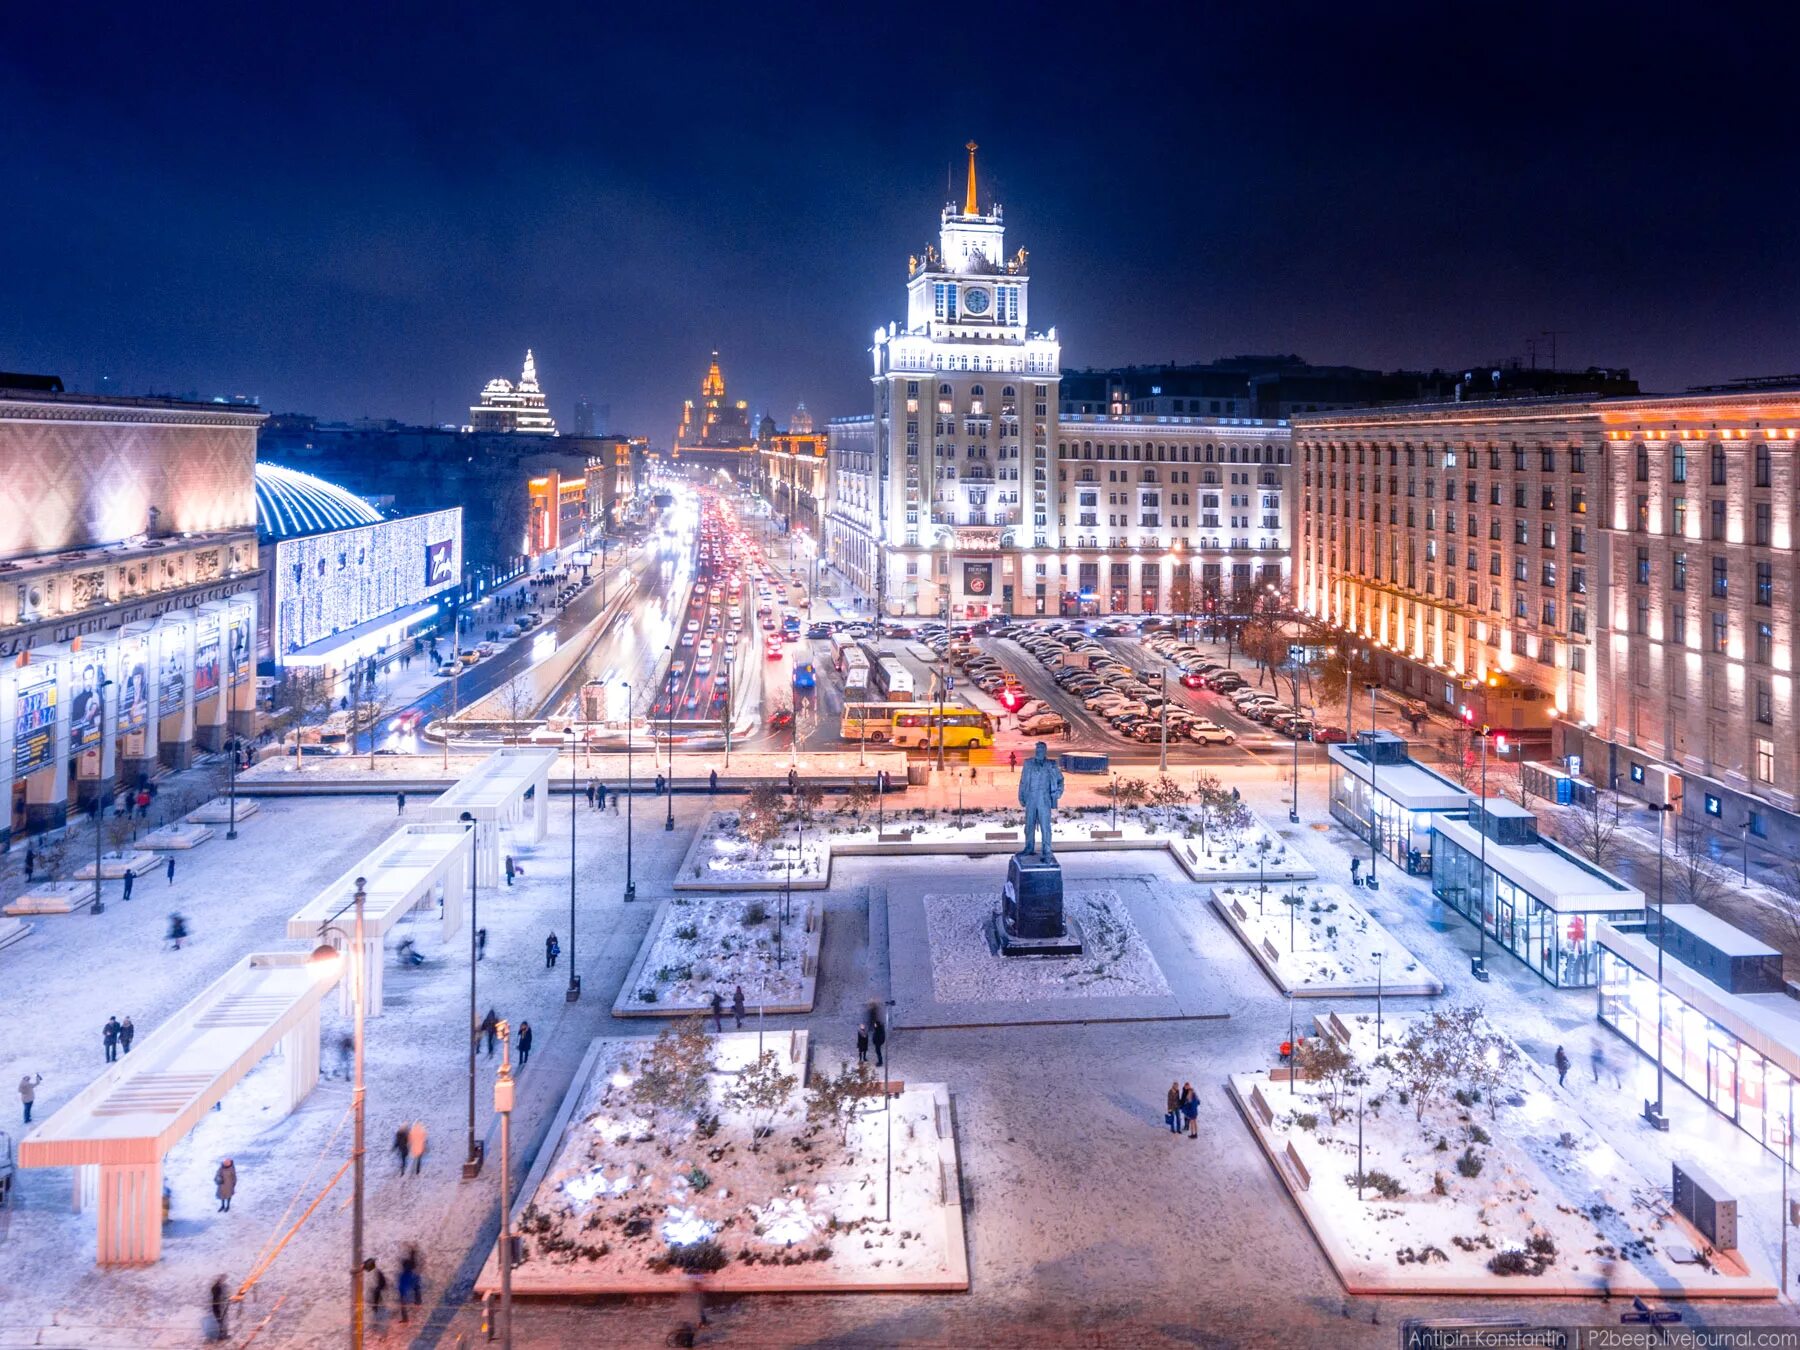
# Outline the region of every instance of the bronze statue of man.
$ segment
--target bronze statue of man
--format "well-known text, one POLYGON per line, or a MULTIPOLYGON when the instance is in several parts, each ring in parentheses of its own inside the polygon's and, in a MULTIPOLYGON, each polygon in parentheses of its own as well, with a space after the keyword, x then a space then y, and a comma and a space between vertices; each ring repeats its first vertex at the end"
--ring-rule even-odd
POLYGON ((1052 815, 1064 789, 1063 774, 1058 764, 1048 758, 1046 742, 1038 741, 1032 758, 1025 761, 1021 768, 1018 790, 1018 800, 1025 810, 1024 854, 1036 851, 1043 862, 1052 862, 1052 815), (1039 846, 1034 851, 1034 840, 1039 846))

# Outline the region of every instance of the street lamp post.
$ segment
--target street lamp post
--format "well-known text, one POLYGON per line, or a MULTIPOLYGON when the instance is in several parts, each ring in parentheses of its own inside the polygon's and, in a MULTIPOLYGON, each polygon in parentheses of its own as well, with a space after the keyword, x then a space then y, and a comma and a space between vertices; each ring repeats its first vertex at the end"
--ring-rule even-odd
POLYGON ((227 750, 229 757, 229 770, 228 804, 229 816, 228 828, 225 838, 232 841, 238 837, 235 825, 235 784, 239 746, 238 738, 232 737, 227 739, 227 750))
POLYGON ((1749 873, 1750 865, 1750 820, 1747 816, 1740 826, 1743 848, 1743 883, 1747 886, 1750 879, 1749 873))
MULTIPOLYGON (((1293 739, 1293 792, 1290 809, 1290 824, 1299 823, 1298 804, 1299 738, 1297 734, 1293 739)), ((1293 673, 1294 712, 1297 721, 1300 715, 1299 672, 1297 668, 1293 673)))
POLYGON ((1379 796, 1375 789, 1377 766, 1377 743, 1374 737, 1376 701, 1376 685, 1372 681, 1366 685, 1370 698, 1370 732, 1371 736, 1369 755, 1370 781, 1371 850, 1369 874, 1366 886, 1372 891, 1379 891, 1379 884, 1377 870, 1380 847, 1381 830, 1379 796))
POLYGON ((627 783, 626 789, 627 813, 627 852, 626 857, 627 871, 624 901, 629 903, 635 899, 635 883, 633 877, 633 751, 632 722, 633 714, 631 685, 629 681, 623 681, 627 697, 626 715, 627 783))
POLYGON ((469 994, 469 1011, 467 1027, 468 1049, 467 1150, 462 1170, 464 1179, 471 1180, 479 1175, 483 1162, 482 1147, 475 1134, 476 1049, 478 1025, 476 965, 478 957, 477 944, 478 916, 478 881, 477 864, 480 842, 479 828, 472 814, 464 810, 459 817, 470 837, 469 994))
MULTIPOLYGON (((351 983, 353 1014, 353 1210, 351 1280, 351 1350, 363 1350, 365 1329, 364 1282, 365 1113, 365 993, 366 989, 364 908, 366 878, 356 877, 353 900, 324 921, 319 929, 321 939, 335 930, 334 921, 353 905, 355 912, 351 951, 347 973, 351 983)), ((309 958, 313 964, 337 963, 343 959, 341 952, 323 940, 309 958)))
POLYGON ((1167 690, 1167 669, 1164 665, 1159 671, 1159 693, 1162 699, 1160 711, 1159 764, 1159 772, 1166 774, 1168 765, 1167 758, 1168 707, 1167 690))
POLYGON ((576 901, 576 847, 577 791, 575 753, 575 730, 572 726, 564 732, 570 739, 570 791, 571 857, 570 861, 569 980, 565 995, 566 1002, 577 1002, 581 994, 581 980, 577 972, 576 901))
MULTIPOLYGON (((500 1344, 511 1350, 511 1283, 512 1247, 510 1217, 510 1116, 514 1107, 515 1085, 510 1064, 510 1029, 508 1021, 500 1021, 496 1029, 501 1045, 501 1061, 494 1086, 494 1108, 501 1121, 501 1167, 498 1175, 500 1216, 499 1263, 501 1278, 500 1344)), ((573 941, 570 954, 573 959, 573 941)))
POLYGON ((1490 728, 1485 723, 1481 729, 1480 800, 1477 820, 1480 853, 1476 920, 1478 931, 1478 954, 1473 963, 1472 972, 1479 978, 1485 978, 1485 950, 1487 870, 1485 860, 1485 848, 1488 835, 1487 794, 1487 760, 1489 733, 1490 728))
POLYGON ((1647 808, 1656 814, 1658 828, 1657 915, 1656 945, 1657 949, 1658 1026, 1657 1031, 1657 1093, 1653 1109, 1647 1105, 1644 1116, 1658 1130, 1668 1130, 1668 1123, 1664 1114, 1664 984, 1663 957, 1666 940, 1666 929, 1664 917, 1664 840, 1665 818, 1674 808, 1673 803, 1647 803, 1647 808))
MULTIPOLYGON (((673 832, 675 823, 673 813, 674 773, 674 752, 673 725, 675 705, 675 697, 672 692, 668 701, 668 711, 666 719, 666 738, 668 765, 667 796, 667 814, 664 827, 666 831, 673 832)), ((669 647, 665 651, 673 651, 669 647)))
POLYGON ((96 915, 104 912, 102 867, 101 862, 102 853, 104 806, 108 794, 104 774, 106 753, 105 718, 106 692, 113 682, 101 671, 97 670, 97 683, 95 697, 98 701, 99 742, 96 750, 97 760, 92 813, 95 831, 94 901, 91 912, 96 915))
POLYGON ((1382 1018, 1384 983, 1384 960, 1385 952, 1378 950, 1373 953, 1377 971, 1377 1041, 1378 1051, 1383 1042, 1382 1027, 1382 1018))

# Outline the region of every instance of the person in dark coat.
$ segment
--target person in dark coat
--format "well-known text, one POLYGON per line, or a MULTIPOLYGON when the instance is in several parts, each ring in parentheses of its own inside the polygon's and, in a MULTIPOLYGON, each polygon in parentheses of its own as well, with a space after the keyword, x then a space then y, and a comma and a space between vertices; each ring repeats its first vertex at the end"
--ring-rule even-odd
POLYGON ((129 1055, 135 1034, 135 1028, 131 1019, 128 1015, 119 1026, 119 1042, 123 1053, 129 1055))
POLYGON ((214 1339, 222 1341, 228 1338, 229 1287, 225 1276, 221 1274, 213 1282, 209 1291, 209 1303, 214 1325, 214 1339))
POLYGON ((135 878, 135 873, 127 867, 123 880, 123 898, 127 901, 131 901, 135 878))
POLYGON ((485 927, 481 927, 476 930, 477 954, 477 960, 485 959, 485 949, 487 938, 487 931, 485 927))
POLYGON ((513 858, 510 854, 505 856, 504 869, 507 887, 512 887, 517 868, 513 858))
POLYGON ((480 1032, 486 1036, 487 1042, 487 1055, 492 1058, 495 1048, 498 1022, 497 1012, 491 1007, 480 1023, 480 1032))
POLYGON ((404 815, 406 804, 406 796, 404 791, 398 791, 396 795, 397 815, 404 815))
POLYGON ((560 945, 555 933, 547 935, 545 946, 546 964, 547 969, 555 967, 560 951, 560 945))
POLYGON ((664 775, 660 772, 656 775, 655 786, 655 792, 658 796, 663 795, 666 785, 666 781, 664 775))
POLYGON ((596 785, 596 810, 605 811, 607 807, 607 787, 602 783, 596 785))
POLYGON ((105 1061, 109 1063, 117 1061, 117 1047, 120 1029, 120 1024, 115 1014, 104 1025, 102 1030, 105 1061))
POLYGON ((1554 1057, 1554 1062, 1558 1075, 1559 1086, 1564 1085, 1571 1063, 1570 1059, 1563 1046, 1559 1045, 1556 1049, 1554 1057))
POLYGON ((406 1166, 409 1140, 408 1126, 402 1125, 396 1129, 392 1147, 396 1155, 399 1173, 404 1174, 406 1166))
POLYGON ((28 882, 34 880, 36 856, 33 846, 28 845, 25 856, 25 878, 28 882))
POLYGON ((409 1244, 402 1255, 397 1283, 397 1296, 400 1313, 400 1320, 404 1323, 409 1321, 408 1305, 422 1305, 422 1286, 421 1259, 416 1245, 409 1244))
POLYGON ((519 1054, 519 1065, 521 1069, 528 1063, 533 1041, 533 1032, 529 1021, 522 1021, 515 1038, 519 1054))
POLYGON ((745 999, 741 984, 735 988, 732 1004, 732 1007, 737 1028, 742 1029, 745 1012, 745 999))
POLYGON ((172 885, 174 879, 176 863, 172 852, 166 860, 166 874, 167 882, 172 885))
POLYGON ((586 797, 590 810, 595 809, 596 791, 596 785, 595 780, 590 780, 586 787, 586 797))
POLYGON ((866 1024, 860 1024, 858 1030, 856 1039, 859 1062, 866 1063, 869 1044, 868 1028, 866 1024))
POLYGON ((1184 1082, 1182 1087, 1181 1112, 1186 1124, 1190 1139, 1197 1139, 1198 1096, 1191 1084, 1184 1082))
POLYGON ((878 1019, 873 1019, 871 1030, 871 1042, 876 1054, 878 1066, 885 1067, 884 1054, 884 1048, 887 1037, 884 1024, 878 1019))
POLYGON ((1172 1081, 1166 1097, 1167 1110, 1165 1119, 1170 1132, 1180 1135, 1182 1126, 1182 1095, 1179 1083, 1172 1081))
POLYGON ((237 1176, 234 1162, 227 1157, 215 1172, 215 1192, 219 1201, 218 1212, 229 1212, 237 1181, 237 1176))
POLYGON ((365 1275, 365 1289, 371 1312, 371 1320, 378 1322, 381 1318, 383 1302, 388 1284, 388 1278, 373 1258, 366 1258, 363 1264, 365 1275))
POLYGON ((722 1014, 724 1002, 721 994, 716 989, 712 994, 710 1002, 710 1008, 715 1021, 715 1033, 722 1033, 722 1014))

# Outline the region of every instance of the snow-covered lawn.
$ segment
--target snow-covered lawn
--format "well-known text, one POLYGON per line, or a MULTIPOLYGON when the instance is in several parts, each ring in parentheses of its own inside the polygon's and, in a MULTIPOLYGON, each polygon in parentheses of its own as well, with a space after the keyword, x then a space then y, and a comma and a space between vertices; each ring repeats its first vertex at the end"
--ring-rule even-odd
MULTIPOLYGON (((711 1038, 712 1067, 699 1110, 655 1113, 638 1102, 633 1091, 652 1039, 597 1040, 565 1103, 560 1133, 528 1181, 514 1220, 526 1254, 511 1276, 514 1293, 677 1292, 692 1286, 683 1263, 694 1263, 708 1289, 741 1292, 764 1290, 964 1290, 968 1285, 957 1168, 946 1092, 940 1087, 911 1085, 885 1109, 881 1096, 869 1098, 848 1121, 848 1143, 835 1124, 808 1123, 803 1092, 807 1058, 805 1032, 769 1034, 765 1046, 795 1083, 765 1136, 753 1142, 750 1116, 729 1103, 728 1092, 758 1055, 759 1036, 747 1031, 711 1038), (891 1212, 886 1189, 889 1139, 893 1152, 891 1212)), ((476 1284, 479 1291, 497 1290, 499 1273, 491 1257, 476 1284)))
POLYGON ((1086 947, 1080 956, 1049 958, 1006 957, 993 952, 988 933, 998 902, 995 893, 926 894, 923 898, 929 937, 933 985, 938 1002, 994 1001, 1035 1002, 1045 1000, 1107 996, 1164 996, 1171 990, 1120 895, 1108 889, 1065 894, 1065 913, 1079 928, 1086 947))
POLYGON ((1280 989, 1304 997, 1385 993, 1434 995, 1444 987, 1411 951, 1401 944, 1344 889, 1327 884, 1288 882, 1214 887, 1214 905, 1280 989))
POLYGON ((736 991, 741 988, 747 1009, 786 1013, 808 1012, 813 1008, 824 908, 805 896, 794 898, 787 921, 780 926, 781 944, 777 948, 776 921, 780 908, 780 897, 720 898, 678 895, 665 902, 613 1009, 617 1016, 673 1016, 710 1008, 713 992, 719 993, 728 1015, 736 991))
POLYGON ((1516 1296, 1638 1294, 1672 1297, 1770 1297, 1775 1291, 1767 1273, 1748 1271, 1738 1253, 1716 1255, 1711 1267, 1692 1261, 1700 1239, 1670 1212, 1658 1184, 1637 1173, 1575 1110, 1572 1099, 1538 1077, 1507 1039, 1482 1022, 1469 1059, 1500 1065, 1498 1090, 1483 1090, 1468 1071, 1450 1071, 1427 1097, 1422 1119, 1404 1047, 1411 1032, 1454 1009, 1410 1019, 1389 1018, 1380 1050, 1374 1043, 1374 1018, 1364 1013, 1347 1020, 1353 1063, 1366 1074, 1360 1132, 1364 1186, 1358 1194, 1359 1094, 1352 1077, 1340 1079, 1334 1119, 1329 1081, 1274 1081, 1264 1072, 1231 1075, 1230 1090, 1346 1287, 1353 1293, 1473 1293, 1516 1296))
MULTIPOLYGON (((950 810, 914 806, 876 814, 823 813, 798 843, 792 828, 760 848, 741 834, 736 811, 714 812, 699 831, 672 885, 675 890, 779 889, 788 883, 790 859, 794 888, 820 889, 828 885, 833 855, 965 853, 1011 853, 1023 844, 1023 812, 1017 808, 950 810)), ((1202 826, 1198 812, 1186 807, 1121 807, 1115 815, 1108 806, 1059 810, 1053 839, 1058 850, 1167 848, 1190 876, 1201 881, 1229 881, 1257 877, 1259 861, 1268 879, 1312 878, 1317 872, 1255 815, 1242 828, 1224 833, 1202 826)))

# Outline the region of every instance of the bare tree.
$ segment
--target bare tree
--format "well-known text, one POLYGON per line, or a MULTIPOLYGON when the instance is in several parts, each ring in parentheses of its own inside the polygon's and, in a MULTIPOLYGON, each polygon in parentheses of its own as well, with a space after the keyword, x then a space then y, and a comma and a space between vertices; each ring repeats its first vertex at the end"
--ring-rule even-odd
POLYGON ((762 782, 756 785, 746 796, 738 812, 739 829, 747 839, 762 850, 781 833, 783 827, 781 795, 773 783, 762 782))
POLYGON ((1578 799, 1562 818, 1564 842, 1581 856, 1598 867, 1609 868, 1618 857, 1621 842, 1618 838, 1618 804, 1616 795, 1597 788, 1578 799))
POLYGON ((1800 860, 1787 860, 1768 879, 1767 884, 1776 897, 1773 907, 1773 929, 1777 937, 1777 943, 1785 953, 1791 952, 1800 957, 1800 860))
POLYGON ((365 687, 362 698, 356 703, 353 716, 352 743, 359 732, 366 732, 368 737, 369 767, 372 773, 375 767, 375 753, 379 726, 394 709, 396 702, 390 683, 371 681, 365 687))
POLYGON ((497 692, 498 705, 511 728, 510 739, 514 744, 520 740, 522 723, 530 719, 536 711, 536 695, 532 680, 528 674, 520 674, 512 679, 497 692))
POLYGON ((863 1061, 853 1066, 841 1060, 836 1075, 817 1074, 806 1089, 806 1108, 808 1120, 816 1125, 832 1128, 839 1134, 841 1144, 847 1145, 849 1130, 857 1111, 864 1101, 879 1091, 871 1065, 863 1061))
POLYGON ((37 867, 41 869, 46 879, 50 881, 56 881, 66 864, 69 853, 69 842, 65 834, 54 838, 48 838, 37 842, 35 851, 37 867))
POLYGON ((776 1051, 764 1049, 753 1063, 745 1067, 724 1096, 725 1104, 746 1114, 750 1125, 752 1151, 759 1151, 760 1139, 771 1132, 775 1117, 788 1103, 797 1082, 796 1075, 783 1072, 776 1051))
POLYGON ((1676 902, 1710 908, 1717 906, 1725 897, 1727 889, 1708 854, 1706 829, 1700 821, 1678 811, 1674 815, 1670 840, 1673 863, 1668 872, 1668 883, 1676 902))
POLYGON ((269 717, 268 726, 281 743, 290 735, 294 736, 296 772, 303 767, 304 756, 299 752, 301 729, 329 713, 332 700, 330 683, 319 669, 307 667, 289 667, 276 686, 272 696, 274 710, 269 717))
POLYGON ((712 1067, 712 1041, 705 1028, 704 1018, 696 1013, 661 1031, 640 1063, 630 1089, 633 1102, 650 1110, 661 1126, 695 1111, 706 1099, 707 1079, 712 1067))

